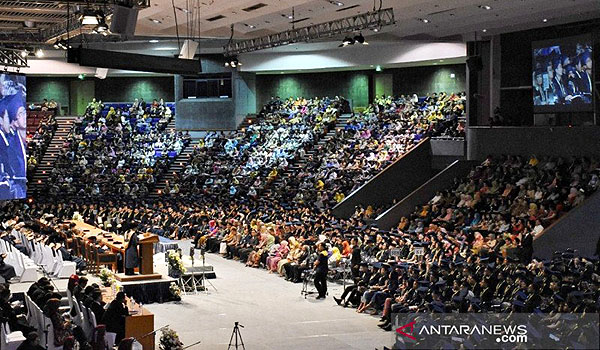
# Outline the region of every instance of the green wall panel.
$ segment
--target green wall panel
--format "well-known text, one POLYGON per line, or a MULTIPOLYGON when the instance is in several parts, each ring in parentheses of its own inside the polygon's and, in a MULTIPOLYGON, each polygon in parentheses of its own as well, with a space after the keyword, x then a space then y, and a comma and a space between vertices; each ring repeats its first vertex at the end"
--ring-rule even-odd
POLYGON ((359 71, 354 72, 338 72, 316 73, 257 75, 256 79, 257 95, 257 110, 273 96, 278 96, 282 98, 295 97, 301 96, 308 98, 340 95, 352 100, 354 106, 364 106, 368 105, 369 97, 368 98, 369 78, 367 72, 359 71))
POLYGON ((103 101, 115 102, 128 101, 132 101, 137 98, 142 98, 147 101, 163 98, 166 101, 174 101, 174 82, 173 77, 153 77, 143 78, 139 77, 133 78, 115 77, 102 80, 96 80, 96 97, 103 101))
POLYGON ((39 103, 45 98, 48 100, 53 99, 63 106, 69 106, 69 78, 53 78, 31 77, 28 76, 26 81, 27 85, 27 103, 39 103))
POLYGON ((395 95, 416 93, 419 95, 423 95, 434 92, 460 92, 466 89, 465 81, 466 73, 466 68, 464 64, 450 65, 416 67, 387 70, 383 72, 388 73, 392 72, 394 77, 393 83, 394 87, 393 91, 395 95), (451 78, 452 74, 454 74, 454 78, 451 78))

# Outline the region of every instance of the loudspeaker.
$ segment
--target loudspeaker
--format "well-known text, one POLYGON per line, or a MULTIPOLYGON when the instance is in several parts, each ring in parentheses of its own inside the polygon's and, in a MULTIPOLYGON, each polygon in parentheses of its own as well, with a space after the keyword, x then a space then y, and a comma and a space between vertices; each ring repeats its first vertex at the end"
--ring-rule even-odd
POLYGON ((189 39, 186 39, 184 42, 180 52, 179 57, 181 59, 193 59, 196 52, 197 46, 198 48, 199 43, 189 39))
POLYGON ((95 77, 101 79, 105 79, 107 75, 109 69, 107 68, 97 68, 96 71, 95 77))
POLYGON ((137 8, 131 8, 118 5, 114 5, 113 12, 110 29, 111 33, 119 34, 126 37, 130 37, 134 35, 139 11, 137 8))
POLYGON ((466 63, 469 70, 475 71, 479 71, 483 69, 483 64, 482 60, 480 56, 471 56, 467 58, 466 63))

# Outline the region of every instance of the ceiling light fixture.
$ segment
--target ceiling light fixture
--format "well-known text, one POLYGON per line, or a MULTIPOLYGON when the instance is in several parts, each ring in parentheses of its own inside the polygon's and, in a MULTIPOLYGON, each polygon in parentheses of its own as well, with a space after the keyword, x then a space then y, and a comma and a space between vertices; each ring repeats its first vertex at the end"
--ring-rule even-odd
POLYGON ((148 41, 150 42, 148 43, 157 43, 160 41, 156 39, 152 39, 148 41))
POLYGON ((482 32, 486 33, 487 31, 487 29, 483 29, 482 32))
POLYGON ((427 24, 430 23, 430 20, 425 18, 421 18, 423 19, 419 19, 420 21, 427 24))
POLYGON ((151 21, 157 24, 161 24, 163 22, 157 19, 150 19, 151 21))
POLYGON ((541 21, 545 23, 549 21, 547 20, 549 19, 545 18, 541 21))
POLYGON ((236 56, 232 57, 226 58, 226 62, 224 64, 225 68, 226 67, 236 68, 243 65, 238 59, 236 56))
POLYGON ((487 10, 491 10, 492 8, 491 6, 487 5, 480 5, 479 7, 482 9, 487 10))

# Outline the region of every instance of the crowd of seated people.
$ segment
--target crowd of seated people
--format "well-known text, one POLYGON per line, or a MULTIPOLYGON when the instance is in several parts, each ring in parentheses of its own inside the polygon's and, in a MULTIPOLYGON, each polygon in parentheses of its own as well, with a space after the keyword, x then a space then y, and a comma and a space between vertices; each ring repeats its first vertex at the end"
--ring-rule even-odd
POLYGON ((27 134, 27 153, 28 157, 27 162, 27 166, 29 174, 32 174, 41 160, 47 149, 57 129, 57 123, 54 115, 49 115, 47 119, 40 122, 40 124, 34 134, 27 134))
POLYGON ((284 101, 276 100, 269 103, 257 120, 245 129, 230 134, 218 133, 210 133, 202 139, 195 149, 190 162, 179 179, 171 186, 177 186, 177 190, 168 192, 178 194, 236 197, 247 196, 254 198, 272 182, 298 158, 302 157, 306 149, 310 148, 335 124, 342 99, 316 98, 307 100, 302 98, 290 99, 284 101))
POLYGON ((49 196, 75 196, 79 197, 120 196, 139 198, 148 193, 149 189, 155 182, 157 177, 168 168, 169 163, 179 154, 189 141, 182 133, 173 131, 168 132, 164 130, 171 118, 171 111, 161 102, 155 101, 151 104, 142 103, 137 101, 127 110, 110 108, 106 114, 103 113, 104 105, 94 99, 88 106, 84 115, 76 120, 72 129, 65 142, 48 180, 47 187, 49 196))
POLYGON ((449 94, 441 93, 432 95, 422 99, 408 99, 403 96, 396 99, 382 97, 377 99, 364 113, 352 116, 343 129, 336 130, 336 134, 320 147, 316 148, 312 156, 307 159, 307 165, 293 178, 284 179, 291 191, 285 195, 297 202, 313 202, 320 207, 331 207, 345 199, 345 196, 351 193, 415 146, 426 137, 445 135, 465 135, 460 126, 459 118, 464 118, 464 107, 465 99, 463 94, 449 94))

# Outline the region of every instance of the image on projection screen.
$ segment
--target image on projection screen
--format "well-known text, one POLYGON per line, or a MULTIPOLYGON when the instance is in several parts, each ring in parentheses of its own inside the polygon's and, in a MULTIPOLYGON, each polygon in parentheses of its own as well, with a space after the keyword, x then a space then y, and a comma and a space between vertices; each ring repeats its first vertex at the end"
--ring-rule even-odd
POLYGON ((554 106, 562 110, 592 108, 593 77, 592 72, 592 50, 591 37, 574 37, 551 40, 533 45, 533 71, 532 75, 533 87, 533 98, 534 106, 554 106))
POLYGON ((27 112, 26 114, 26 79, 25 75, 5 73, 0 75, 0 200, 21 199, 26 197, 26 173, 27 165, 26 142, 27 112))

